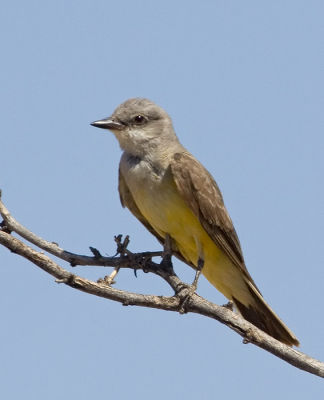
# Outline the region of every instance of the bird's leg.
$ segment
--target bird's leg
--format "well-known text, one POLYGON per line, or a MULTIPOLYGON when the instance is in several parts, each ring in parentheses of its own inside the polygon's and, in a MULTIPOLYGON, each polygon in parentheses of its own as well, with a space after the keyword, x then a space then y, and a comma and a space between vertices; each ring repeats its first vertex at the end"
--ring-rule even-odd
POLYGON ((172 263, 172 240, 169 234, 166 234, 164 243, 164 247, 162 256, 162 260, 160 264, 163 268, 168 269, 173 268, 172 263))
POLYGON ((203 259, 199 257, 197 264, 196 272, 194 280, 191 286, 189 286, 189 288, 188 292, 181 303, 179 311, 182 314, 186 312, 186 311, 185 307, 188 301, 192 297, 195 292, 197 288, 198 282, 198 280, 200 276, 204 265, 204 261, 203 259))
POLYGON ((198 282, 198 280, 201 274, 204 264, 204 260, 201 258, 199 258, 197 263, 197 267, 195 276, 194 280, 192 284, 193 292, 195 292, 197 288, 198 282))

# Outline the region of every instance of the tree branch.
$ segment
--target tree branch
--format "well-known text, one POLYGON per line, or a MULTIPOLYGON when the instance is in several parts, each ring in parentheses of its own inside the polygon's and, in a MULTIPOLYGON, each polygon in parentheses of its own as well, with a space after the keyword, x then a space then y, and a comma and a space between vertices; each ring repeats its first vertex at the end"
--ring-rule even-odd
MULTIPOLYGON (((64 284, 87 293, 119 302, 126 306, 131 305, 179 312, 188 293, 188 286, 181 281, 174 272, 171 265, 167 266, 153 262, 152 257, 161 256, 161 252, 131 253, 121 241, 121 236, 115 237, 120 255, 116 257, 104 257, 95 249, 91 249, 94 256, 79 255, 64 250, 55 243, 49 242, 39 237, 18 223, 11 215, 0 199, 0 210, 3 220, 0 231, 0 244, 17 254, 27 259, 56 278, 56 282, 64 284), (19 239, 11 235, 12 231, 39 248, 69 263, 73 266, 79 265, 88 266, 98 266, 120 268, 138 269, 158 275, 168 283, 175 293, 173 296, 160 296, 134 293, 114 288, 107 284, 105 279, 95 282, 76 275, 61 267, 46 255, 32 248, 19 239)), ((186 303, 186 312, 193 312, 217 320, 236 332, 244 338, 243 343, 251 343, 269 352, 296 367, 324 378, 324 363, 313 358, 274 339, 226 307, 216 305, 204 299, 195 293, 190 298, 186 303)))

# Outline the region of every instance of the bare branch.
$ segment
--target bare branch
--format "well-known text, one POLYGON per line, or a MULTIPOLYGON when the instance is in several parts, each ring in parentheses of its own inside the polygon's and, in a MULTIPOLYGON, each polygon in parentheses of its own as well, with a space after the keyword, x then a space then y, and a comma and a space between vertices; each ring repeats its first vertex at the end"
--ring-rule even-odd
MULTIPOLYGON (((24 227, 15 220, 0 199, 0 212, 4 220, 0 232, 0 243, 13 252, 27 259, 48 273, 55 277, 58 283, 63 283, 71 287, 90 294, 106 298, 123 304, 160 309, 179 312, 188 292, 188 286, 177 277, 171 266, 167 268, 151 261, 154 256, 161 255, 161 252, 132 253, 128 250, 118 257, 102 257, 99 252, 93 251, 94 257, 75 254, 61 249, 57 244, 49 242, 37 236, 24 227), (156 274, 165 280, 175 292, 175 296, 160 296, 134 293, 116 289, 108 285, 103 281, 95 282, 76 275, 61 267, 46 255, 33 249, 18 239, 12 236, 10 232, 15 232, 23 238, 49 253, 58 257, 72 265, 107 266, 122 268, 138 269, 156 274)), ((274 339, 226 307, 215 305, 194 293, 186 304, 186 312, 193 312, 216 320, 226 325, 244 338, 244 343, 252 343, 296 367, 324 378, 324 364, 317 360, 274 339)))
MULTIPOLYGON (((95 256, 89 256, 76 254, 65 250, 59 247, 59 245, 55 242, 47 241, 36 235, 21 224, 14 218, 11 215, 1 200, 1 190, 0 193, 0 213, 3 219, 3 222, 7 231, 16 233, 20 236, 41 249, 67 262, 72 266, 82 265, 83 266, 105 266, 125 268, 131 268, 129 258, 125 257, 122 260, 115 257, 104 257, 95 249, 91 247, 90 248, 93 253, 96 253, 95 256)), ((163 252, 149 252, 139 253, 139 257, 143 257, 150 259, 157 256, 161 256, 163 252)), ((137 253, 132 253, 135 258, 137 253)))

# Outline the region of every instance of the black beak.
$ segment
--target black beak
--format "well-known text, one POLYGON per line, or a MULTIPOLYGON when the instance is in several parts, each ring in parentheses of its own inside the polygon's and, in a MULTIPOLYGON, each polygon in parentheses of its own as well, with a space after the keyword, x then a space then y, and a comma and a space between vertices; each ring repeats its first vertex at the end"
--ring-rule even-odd
POLYGON ((95 121, 90 124, 92 126, 104 129, 113 130, 121 130, 125 127, 124 126, 122 123, 115 121, 110 118, 106 118, 106 119, 95 121))

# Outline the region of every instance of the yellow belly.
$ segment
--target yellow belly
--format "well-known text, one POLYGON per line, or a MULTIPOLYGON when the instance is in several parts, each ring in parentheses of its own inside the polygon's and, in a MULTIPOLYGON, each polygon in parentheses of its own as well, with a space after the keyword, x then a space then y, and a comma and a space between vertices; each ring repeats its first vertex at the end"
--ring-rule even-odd
POLYGON ((179 193, 173 180, 171 179, 165 179, 154 186, 138 185, 132 192, 135 201, 141 212, 157 232, 163 237, 169 234, 184 258, 196 266, 199 258, 204 260, 203 274, 210 282, 214 286, 230 300, 232 297, 233 293, 244 303, 249 304, 249 297, 241 271, 233 264, 226 255, 215 243, 209 236, 198 219, 191 210, 179 193))

